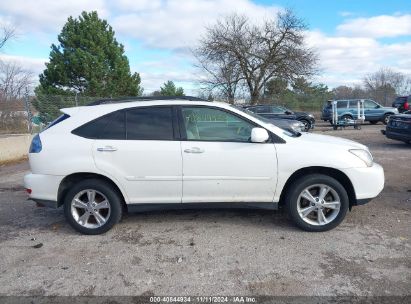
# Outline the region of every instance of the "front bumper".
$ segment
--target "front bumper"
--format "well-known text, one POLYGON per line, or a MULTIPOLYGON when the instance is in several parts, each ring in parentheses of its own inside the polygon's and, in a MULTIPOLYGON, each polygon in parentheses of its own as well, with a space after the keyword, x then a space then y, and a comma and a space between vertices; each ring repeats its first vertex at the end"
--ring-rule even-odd
POLYGON ((35 201, 41 205, 49 206, 53 207, 57 207, 57 202, 58 190, 61 182, 64 177, 63 176, 36 174, 31 173, 24 176, 24 185, 26 189, 31 189, 31 193, 29 195, 29 199, 35 201))
POLYGON ((356 197, 356 205, 363 204, 375 197, 383 190, 385 181, 384 172, 383 168, 379 164, 375 163, 370 167, 354 168, 344 169, 342 170, 348 177, 353 185, 356 197))
POLYGON ((408 134, 397 132, 387 129, 385 133, 386 137, 390 139, 402 141, 411 141, 411 134, 408 134))

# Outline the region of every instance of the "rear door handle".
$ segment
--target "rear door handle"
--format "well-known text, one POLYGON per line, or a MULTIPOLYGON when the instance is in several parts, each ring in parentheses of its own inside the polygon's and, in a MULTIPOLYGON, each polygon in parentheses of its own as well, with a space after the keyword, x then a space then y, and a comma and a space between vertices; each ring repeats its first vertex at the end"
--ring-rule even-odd
POLYGON ((117 151, 117 148, 116 148, 112 146, 104 146, 106 147, 101 147, 97 148, 97 151, 102 152, 112 152, 117 151))
POLYGON ((199 154, 204 152, 204 149, 202 149, 197 147, 193 147, 189 149, 185 149, 184 152, 186 153, 190 153, 199 154))

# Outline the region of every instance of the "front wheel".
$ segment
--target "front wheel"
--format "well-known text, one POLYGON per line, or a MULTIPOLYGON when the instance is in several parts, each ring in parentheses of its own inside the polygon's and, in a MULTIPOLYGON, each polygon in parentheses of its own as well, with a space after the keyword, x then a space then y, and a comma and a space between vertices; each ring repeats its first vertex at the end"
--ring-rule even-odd
POLYGON ((65 197, 64 204, 64 211, 66 219, 73 228, 81 233, 91 235, 95 235, 104 233, 113 227, 116 223, 120 221, 122 214, 122 208, 120 196, 107 182, 97 179, 87 179, 76 184, 70 189, 65 197))
POLYGON ((312 232, 317 232, 326 231, 332 229, 340 224, 344 218, 349 207, 349 201, 347 192, 340 182, 329 176, 320 174, 311 174, 300 178, 293 183, 286 194, 286 208, 289 215, 295 225, 304 230, 312 232))
POLYGON ((383 124, 386 125, 388 124, 391 114, 385 114, 383 120, 383 124))
POLYGON ((347 120, 351 120, 354 118, 350 115, 346 115, 348 114, 344 115, 341 117, 342 122, 343 121, 347 120))
POLYGON ((300 122, 304 124, 304 131, 307 132, 311 129, 311 123, 309 121, 305 119, 301 119, 300 122))

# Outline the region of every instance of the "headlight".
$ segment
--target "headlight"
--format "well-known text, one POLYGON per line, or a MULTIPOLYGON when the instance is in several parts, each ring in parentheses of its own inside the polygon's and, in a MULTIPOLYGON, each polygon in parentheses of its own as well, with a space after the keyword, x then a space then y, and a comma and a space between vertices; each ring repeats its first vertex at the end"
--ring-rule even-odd
POLYGON ((310 113, 307 115, 311 118, 314 118, 314 115, 310 113))
POLYGON ((368 150, 358 149, 352 149, 348 151, 355 155, 363 161, 369 167, 371 167, 373 164, 373 158, 371 154, 368 150))

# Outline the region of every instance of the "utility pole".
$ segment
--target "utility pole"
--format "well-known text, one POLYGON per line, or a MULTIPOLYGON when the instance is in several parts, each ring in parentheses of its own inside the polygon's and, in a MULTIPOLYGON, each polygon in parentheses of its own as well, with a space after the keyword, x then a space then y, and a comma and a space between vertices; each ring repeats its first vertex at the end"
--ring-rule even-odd
POLYGON ((28 89, 26 86, 25 93, 25 108, 27 115, 28 127, 28 131, 31 135, 32 133, 32 115, 30 107, 30 103, 29 98, 28 89))

